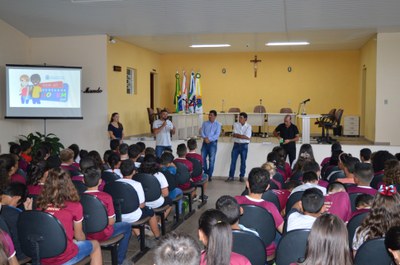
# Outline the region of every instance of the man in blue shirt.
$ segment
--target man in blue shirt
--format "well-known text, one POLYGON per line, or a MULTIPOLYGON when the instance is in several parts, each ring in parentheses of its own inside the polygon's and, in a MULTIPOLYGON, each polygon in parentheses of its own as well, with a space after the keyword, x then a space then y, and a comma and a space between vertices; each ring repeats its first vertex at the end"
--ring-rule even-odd
POLYGON ((217 151, 217 144, 219 136, 221 132, 221 125, 217 120, 216 122, 217 113, 214 109, 209 112, 209 120, 204 122, 203 123, 201 129, 201 137, 203 138, 203 142, 201 150, 203 161, 203 165, 204 171, 208 176, 208 180, 212 182, 212 176, 214 168, 215 159, 217 151), (207 155, 209 157, 209 161, 207 164, 207 155))

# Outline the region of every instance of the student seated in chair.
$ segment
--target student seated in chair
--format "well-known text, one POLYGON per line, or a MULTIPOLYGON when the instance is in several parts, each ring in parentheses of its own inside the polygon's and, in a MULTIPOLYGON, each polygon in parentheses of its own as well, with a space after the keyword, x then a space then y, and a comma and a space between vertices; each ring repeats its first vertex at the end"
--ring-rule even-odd
POLYGON ((17 258, 19 260, 25 259, 27 256, 23 253, 21 248, 20 243, 18 236, 17 221, 19 216, 22 211, 19 207, 25 208, 25 210, 32 210, 32 199, 27 198, 27 190, 26 186, 20 183, 11 183, 2 191, 1 200, 2 210, 1 215, 7 224, 9 228, 11 237, 13 241, 16 252, 17 258))
MULTIPOLYGON (((201 166, 201 174, 197 176, 192 176, 191 178, 192 182, 196 185, 196 182, 204 181, 208 179, 208 176, 204 173, 203 172, 203 159, 201 155, 197 153, 196 154, 197 147, 197 143, 196 139, 190 138, 187 143, 187 147, 189 151, 186 155, 186 158, 190 158, 195 159, 199 161, 201 166)), ((204 194, 206 193, 207 185, 208 182, 207 181, 203 184, 204 194)), ((204 195, 204 199, 206 200, 208 199, 208 195, 204 195)))
POLYGON ((115 215, 112 197, 108 194, 99 190, 98 188, 101 182, 101 171, 95 167, 92 167, 85 170, 84 175, 84 182, 87 187, 86 193, 94 196, 100 200, 106 208, 108 216, 108 226, 102 231, 86 235, 89 240, 96 240, 100 242, 107 240, 112 237, 113 237, 123 233, 124 237, 120 242, 118 248, 118 264, 122 264, 125 260, 131 234, 131 224, 124 222, 115 223, 115 215))
MULTIPOLYGON (((284 221, 278 210, 274 204, 270 202, 263 200, 262 197, 263 193, 267 190, 269 186, 270 177, 268 171, 261 168, 253 168, 250 172, 247 180, 246 185, 249 190, 249 195, 241 196, 236 196, 235 198, 239 204, 247 204, 259 206, 267 210, 272 216, 275 222, 276 229, 280 234, 283 231, 284 221)), ((275 253, 276 246, 274 242, 265 248, 269 257, 275 253)))
POLYGON ((14 265, 18 265, 19 263, 16 256, 16 251, 15 251, 13 243, 10 236, 5 232, 2 230, 0 230, 0 264, 14 265))
POLYGON ((327 189, 327 193, 328 193, 325 197, 325 201, 326 211, 329 213, 334 214, 341 218, 345 222, 349 221, 351 214, 351 204, 349 196, 346 191, 346 187, 342 183, 338 182, 330 183, 327 189))
MULTIPOLYGON (((176 174, 177 172, 175 164, 173 162, 174 158, 173 154, 168 152, 164 152, 160 157, 161 163, 160 168, 161 166, 161 171, 164 175, 167 180, 168 184, 168 188, 169 192, 168 197, 172 200, 173 200, 180 195, 184 193, 183 192, 180 188, 177 187, 177 178, 176 174)), ((182 199, 178 202, 179 208, 178 206, 180 215, 182 212, 182 199)))
POLYGON ((311 229, 312 226, 317 217, 321 215, 325 211, 324 204, 324 196, 322 192, 317 188, 310 188, 305 190, 303 194, 299 203, 299 207, 300 213, 299 211, 295 211, 290 214, 287 221, 287 232, 297 229, 311 229))
POLYGON ((234 197, 227 195, 223 195, 217 200, 216 205, 216 209, 222 212, 222 213, 226 215, 227 219, 227 220, 231 226, 232 230, 241 230, 250 232, 258 236, 260 236, 259 235, 256 230, 251 229, 244 226, 239 223, 240 216, 243 214, 243 208, 239 205, 237 201, 234 197))
POLYGON ((355 200, 355 205, 356 209, 352 214, 349 220, 354 217, 360 214, 369 212, 371 208, 374 197, 375 196, 373 196, 369 194, 361 194, 357 196, 355 200))
MULTIPOLYGON (((142 184, 138 182, 132 179, 132 178, 136 172, 135 164, 132 160, 128 159, 123 161, 120 168, 121 172, 124 176, 124 179, 119 179, 116 181, 127 183, 133 187, 137 193, 139 200, 140 205, 138 209, 133 212, 121 215, 123 222, 133 223, 137 221, 142 218, 150 216, 149 224, 150 228, 154 235, 157 241, 160 237, 160 231, 157 223, 157 219, 155 215, 153 210, 145 205, 145 198, 143 189, 142 184)), ((134 234, 137 236, 138 240, 140 240, 140 236, 145 236, 140 234, 140 229, 133 229, 134 234)))
POLYGON ((55 257, 41 259, 41 264, 62 264, 68 262, 70 265, 78 262, 90 254, 91 260, 90 265, 98 265, 102 264, 102 256, 99 242, 94 240, 90 241, 86 239, 85 235, 82 228, 83 214, 83 210, 81 205, 79 202, 79 196, 71 180, 69 173, 61 169, 56 168, 49 171, 42 193, 38 198, 37 204, 38 210, 41 210, 51 214, 59 220, 66 231, 67 243, 67 247, 63 253, 55 257))

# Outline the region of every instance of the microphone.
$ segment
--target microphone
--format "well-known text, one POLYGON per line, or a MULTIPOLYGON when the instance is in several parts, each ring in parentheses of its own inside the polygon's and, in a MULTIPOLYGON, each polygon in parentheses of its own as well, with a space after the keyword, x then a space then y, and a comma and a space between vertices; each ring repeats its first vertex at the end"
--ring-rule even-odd
POLYGON ((310 98, 309 98, 305 100, 301 103, 304 104, 310 101, 310 98))

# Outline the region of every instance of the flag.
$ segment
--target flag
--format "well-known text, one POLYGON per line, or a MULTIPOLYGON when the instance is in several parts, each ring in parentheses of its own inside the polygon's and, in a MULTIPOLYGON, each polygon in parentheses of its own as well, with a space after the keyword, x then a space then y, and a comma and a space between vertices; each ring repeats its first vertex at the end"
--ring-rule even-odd
POLYGON ((177 113, 179 112, 179 108, 180 102, 179 103, 181 90, 180 87, 180 76, 178 72, 175 74, 176 82, 176 86, 174 99, 175 111, 177 113))
POLYGON ((202 98, 201 86, 200 81, 201 75, 199 72, 195 74, 196 80, 195 84, 196 94, 196 100, 195 107, 196 105, 195 113, 203 113, 202 98))
POLYGON ((187 72, 183 71, 183 76, 181 90, 181 107, 180 107, 182 111, 187 112, 188 106, 187 96, 186 81, 186 73, 187 72))
POLYGON ((189 91, 189 112, 191 113, 195 113, 196 105, 195 107, 196 101, 196 95, 195 78, 195 73, 193 72, 191 72, 190 84, 189 91))

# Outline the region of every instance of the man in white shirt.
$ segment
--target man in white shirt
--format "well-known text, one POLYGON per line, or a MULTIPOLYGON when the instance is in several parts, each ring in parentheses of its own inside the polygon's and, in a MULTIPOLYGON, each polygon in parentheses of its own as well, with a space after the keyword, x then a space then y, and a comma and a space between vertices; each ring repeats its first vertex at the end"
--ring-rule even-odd
POLYGON ((231 154, 231 163, 230 167, 229 176, 227 182, 234 180, 234 177, 237 159, 240 154, 241 165, 240 163, 240 173, 239 177, 240 182, 244 182, 244 177, 246 169, 246 162, 248 150, 248 147, 252 133, 252 129, 251 125, 247 123, 247 115, 244 111, 239 114, 239 122, 234 123, 234 127, 232 136, 234 143, 233 148, 231 154))
POLYGON ((171 134, 175 134, 175 128, 173 124, 168 118, 168 114, 167 110, 164 109, 160 111, 159 115, 159 119, 155 120, 153 124, 153 133, 155 134, 156 138, 156 155, 158 158, 162 156, 163 151, 167 148, 171 149, 172 144, 171 141, 171 134))

